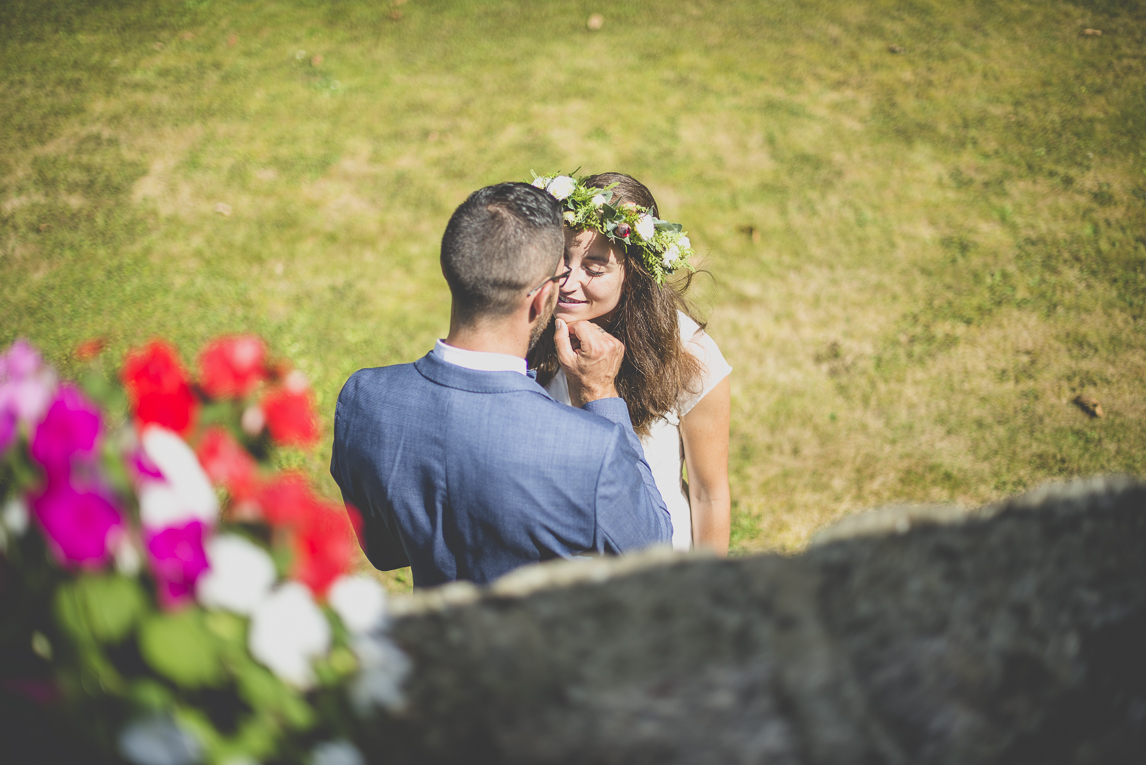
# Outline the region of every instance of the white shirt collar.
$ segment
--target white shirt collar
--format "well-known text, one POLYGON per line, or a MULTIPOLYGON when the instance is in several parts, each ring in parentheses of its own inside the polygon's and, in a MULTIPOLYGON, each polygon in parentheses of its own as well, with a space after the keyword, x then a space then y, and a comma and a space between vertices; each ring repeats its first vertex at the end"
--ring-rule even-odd
POLYGON ((505 371, 516 372, 523 375, 527 375, 527 364, 526 359, 506 354, 474 351, 453 347, 438 339, 432 352, 436 357, 448 363, 472 370, 495 372, 505 371))

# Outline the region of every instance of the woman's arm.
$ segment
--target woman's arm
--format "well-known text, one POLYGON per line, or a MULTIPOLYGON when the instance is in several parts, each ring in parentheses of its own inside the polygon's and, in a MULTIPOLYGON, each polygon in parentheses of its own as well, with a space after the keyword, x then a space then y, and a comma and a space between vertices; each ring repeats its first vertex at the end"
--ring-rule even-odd
POLYGON ((708 548, 723 556, 728 552, 730 532, 730 495, 728 479, 728 458, 730 407, 730 382, 727 376, 681 418, 681 429, 688 479, 694 546, 708 548))

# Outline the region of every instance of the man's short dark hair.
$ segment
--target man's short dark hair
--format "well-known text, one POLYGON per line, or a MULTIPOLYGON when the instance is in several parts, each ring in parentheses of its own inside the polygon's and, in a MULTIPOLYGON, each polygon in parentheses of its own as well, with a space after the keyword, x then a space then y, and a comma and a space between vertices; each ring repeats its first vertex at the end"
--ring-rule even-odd
POLYGON ((546 276, 553 274, 564 251, 563 223, 560 204, 551 194, 524 183, 504 183, 477 190, 453 213, 442 239, 441 266, 453 297, 454 307, 463 323, 481 316, 504 316, 514 311, 527 291, 546 276))

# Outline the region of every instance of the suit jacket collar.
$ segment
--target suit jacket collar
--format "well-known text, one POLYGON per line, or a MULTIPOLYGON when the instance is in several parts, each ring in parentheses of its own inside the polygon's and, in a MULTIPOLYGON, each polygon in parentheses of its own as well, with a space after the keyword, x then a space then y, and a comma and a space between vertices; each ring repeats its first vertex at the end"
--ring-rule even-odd
POLYGON ((535 381, 532 376, 524 376, 516 372, 505 371, 495 372, 472 370, 446 362, 430 353, 413 363, 415 369, 430 381, 448 387, 478 393, 504 393, 521 391, 536 393, 551 398, 546 390, 535 381))

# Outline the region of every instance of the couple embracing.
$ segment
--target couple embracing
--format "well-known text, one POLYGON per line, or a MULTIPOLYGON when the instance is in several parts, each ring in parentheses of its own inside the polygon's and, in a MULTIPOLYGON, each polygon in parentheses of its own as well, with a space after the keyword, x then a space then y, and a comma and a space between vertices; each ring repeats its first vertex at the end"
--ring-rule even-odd
POLYGON ((484 584, 522 565, 562 557, 625 552, 656 544, 728 550, 730 504, 727 471, 730 368, 667 276, 690 268, 691 245, 680 226, 661 220, 652 192, 628 175, 609 173, 578 179, 564 176, 491 186, 475 192, 452 214, 441 243, 441 266, 452 297, 449 334, 413 364, 359 370, 345 384, 336 411, 331 471, 347 502, 363 512, 362 544, 370 561, 383 571, 411 565, 415 587, 431 586, 459 579, 484 584))

